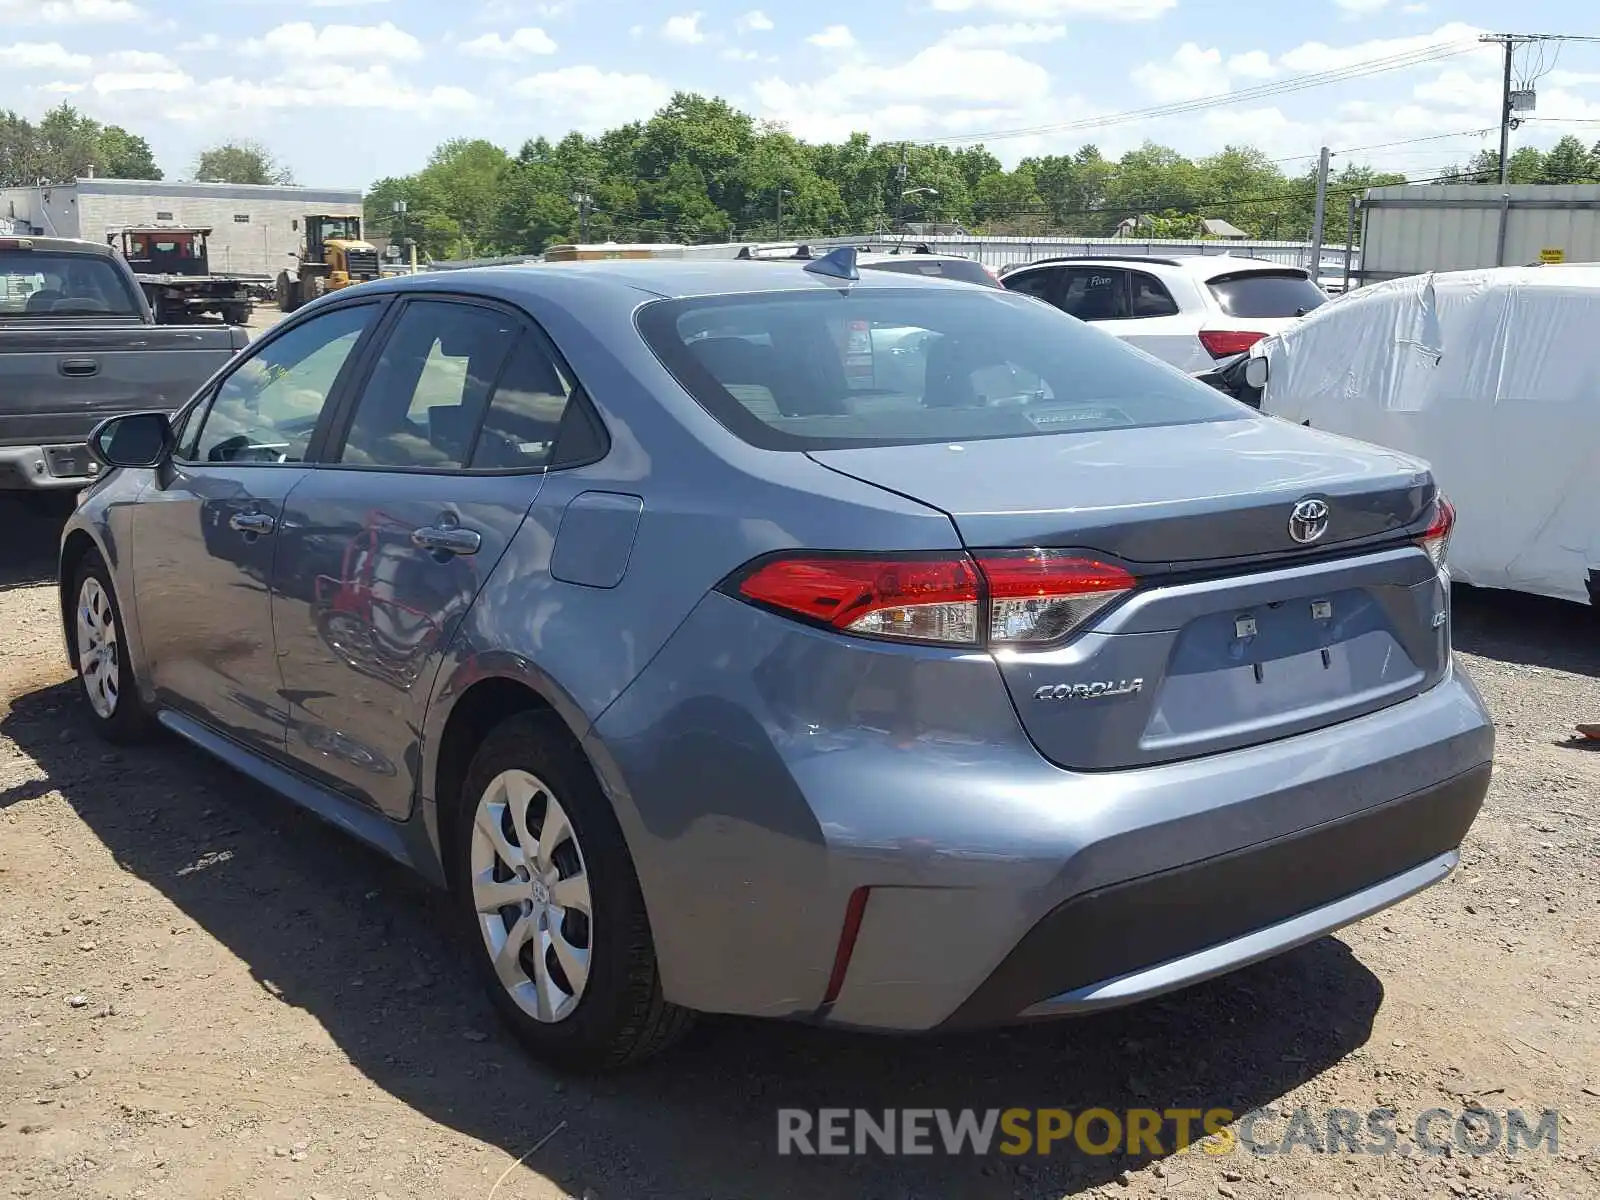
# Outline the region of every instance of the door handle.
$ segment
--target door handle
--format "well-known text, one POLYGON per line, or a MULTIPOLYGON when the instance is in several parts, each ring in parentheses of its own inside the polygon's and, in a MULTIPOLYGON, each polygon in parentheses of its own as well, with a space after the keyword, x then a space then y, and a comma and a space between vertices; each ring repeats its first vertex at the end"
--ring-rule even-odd
POLYGON ((248 534, 270 534, 275 529, 275 519, 270 513, 235 513, 229 516, 229 527, 238 532, 248 534))
POLYGON ((63 359, 58 364, 58 370, 62 375, 70 377, 90 377, 98 374, 99 366, 96 360, 77 358, 75 359, 63 359))
POLYGON ((430 552, 454 555, 469 555, 477 553, 481 545, 481 536, 476 531, 452 526, 442 527, 424 527, 412 531, 411 540, 415 546, 430 552))

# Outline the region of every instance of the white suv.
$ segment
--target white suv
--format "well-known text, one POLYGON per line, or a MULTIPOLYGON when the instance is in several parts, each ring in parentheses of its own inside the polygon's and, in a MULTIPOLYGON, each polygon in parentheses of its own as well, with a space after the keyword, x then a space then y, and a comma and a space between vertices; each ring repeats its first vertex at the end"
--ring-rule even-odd
POLYGON ((1256 340, 1279 331, 1329 299, 1305 270, 1269 261, 1221 254, 1165 258, 1133 257, 1056 258, 1019 266, 1002 272, 1001 281, 1007 289, 1037 297, 1085 321, 1102 324, 1106 331, 1191 374, 1210 369, 1216 361, 1247 350, 1256 340))

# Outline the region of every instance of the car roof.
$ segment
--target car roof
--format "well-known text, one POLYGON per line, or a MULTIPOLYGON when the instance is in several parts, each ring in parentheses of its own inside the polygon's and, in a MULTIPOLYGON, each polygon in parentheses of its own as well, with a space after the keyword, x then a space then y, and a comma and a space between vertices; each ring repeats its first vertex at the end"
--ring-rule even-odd
POLYGON ((1202 280, 1209 280, 1229 275, 1258 271, 1287 272, 1310 276, 1303 267, 1269 260, 1228 254, 1198 255, 1155 256, 1128 255, 1068 256, 1038 260, 1017 267, 1007 275, 1041 265, 1101 265, 1129 268, 1141 265, 1151 268, 1174 268, 1202 280))
POLYGON ((108 244, 85 239, 23 235, 0 235, 0 243, 23 243, 23 249, 44 252, 65 252, 113 257, 114 249, 108 244))
POLYGON ((543 264, 519 264, 399 276, 362 286, 364 290, 432 290, 540 293, 544 285, 576 280, 668 298, 814 289, 836 290, 845 285, 853 289, 970 288, 968 284, 913 273, 864 271, 852 282, 805 269, 819 260, 765 260, 768 269, 753 269, 750 260, 617 259, 543 264))

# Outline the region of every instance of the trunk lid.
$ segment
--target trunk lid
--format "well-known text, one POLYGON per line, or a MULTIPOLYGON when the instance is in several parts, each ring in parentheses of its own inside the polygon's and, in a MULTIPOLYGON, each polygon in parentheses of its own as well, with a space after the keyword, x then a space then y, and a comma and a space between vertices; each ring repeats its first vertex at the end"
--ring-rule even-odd
POLYGON ((995 652, 1023 725, 1042 753, 1062 766, 1084 770, 1135 767, 1233 749, 1347 720, 1407 699, 1441 679, 1449 658, 1445 584, 1425 553, 1407 539, 1426 525, 1435 490, 1427 466, 1406 456, 1265 418, 946 445, 915 445, 809 452, 819 464, 946 511, 968 548, 1048 547, 1121 562, 1140 578, 1140 587, 1059 646, 995 652), (1291 513, 1303 499, 1325 505, 1326 531, 1307 546, 1290 535, 1291 513))

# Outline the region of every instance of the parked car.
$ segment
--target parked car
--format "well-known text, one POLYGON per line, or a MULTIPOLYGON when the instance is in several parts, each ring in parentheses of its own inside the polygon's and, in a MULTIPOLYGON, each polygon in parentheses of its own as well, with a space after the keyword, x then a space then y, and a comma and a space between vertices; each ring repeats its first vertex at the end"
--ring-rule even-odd
POLYGON ((1000 280, 1006 288, 1037 297, 1185 371, 1195 373, 1210 369, 1216 361, 1244 352, 1259 338, 1278 332, 1325 303, 1328 298, 1303 268, 1223 254, 1166 258, 1116 257, 1047 259, 1001 273, 1000 280))
POLYGON ((390 279, 319 300, 262 337, 179 413, 120 416, 94 434, 110 471, 67 522, 59 567, 65 634, 95 728, 118 740, 161 725, 450 889, 459 926, 500 1014, 536 1054, 571 1067, 613 1066, 660 1050, 701 1010, 882 1030, 950 1029, 1085 1012, 1178 988, 1284 950, 1398 901, 1446 876, 1488 786, 1494 730, 1469 679, 1451 664, 1445 561, 1452 511, 1417 460, 1263 417, 1097 331, 1020 295, 858 267, 848 248, 805 264, 625 262, 498 268, 390 279), (857 326, 922 329, 923 368, 888 387, 848 369, 857 326))
MULTIPOLYGON (((855 245, 857 268, 915 274, 997 288, 1003 286, 999 275, 980 262, 962 255, 937 253, 926 243, 889 242, 881 244, 863 243, 855 245)), ((754 245, 743 248, 736 257, 742 260, 781 261, 807 261, 822 257, 830 248, 798 244, 754 245)))
POLYGON ((84 443, 91 429, 106 416, 141 409, 177 409, 249 339, 242 329, 157 327, 129 266, 107 245, 73 239, 0 236, 0 490, 26 493, 83 487, 99 468, 84 443))
POLYGON ((1463 536, 1453 545, 1452 571, 1459 581, 1600 606, 1600 476, 1600 399, 1595 384, 1600 374, 1600 266, 1512 267, 1420 275, 1356 289, 1292 329, 1255 347, 1253 370, 1265 379, 1257 402, 1263 411, 1287 420, 1379 443, 1428 459, 1463 514, 1463 536))

